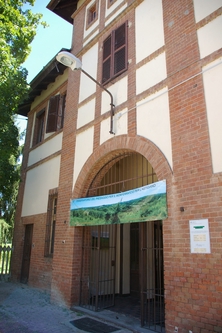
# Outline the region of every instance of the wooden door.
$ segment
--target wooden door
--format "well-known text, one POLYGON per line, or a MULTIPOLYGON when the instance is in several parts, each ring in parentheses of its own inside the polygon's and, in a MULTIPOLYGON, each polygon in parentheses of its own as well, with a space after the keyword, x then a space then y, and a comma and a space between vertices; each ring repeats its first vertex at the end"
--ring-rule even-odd
POLYGON ((26 283, 28 282, 29 274, 30 263, 32 244, 33 226, 33 224, 29 224, 25 226, 25 235, 23 253, 22 265, 21 274, 21 281, 22 283, 26 283))

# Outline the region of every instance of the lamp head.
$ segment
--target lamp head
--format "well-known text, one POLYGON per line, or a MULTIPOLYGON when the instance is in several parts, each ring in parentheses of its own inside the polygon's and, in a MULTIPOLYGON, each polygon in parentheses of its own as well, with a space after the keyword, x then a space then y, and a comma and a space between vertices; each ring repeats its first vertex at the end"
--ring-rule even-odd
POLYGON ((68 67, 69 67, 73 70, 81 69, 82 65, 81 61, 79 59, 69 52, 65 51, 62 51, 58 53, 56 57, 57 61, 68 67))

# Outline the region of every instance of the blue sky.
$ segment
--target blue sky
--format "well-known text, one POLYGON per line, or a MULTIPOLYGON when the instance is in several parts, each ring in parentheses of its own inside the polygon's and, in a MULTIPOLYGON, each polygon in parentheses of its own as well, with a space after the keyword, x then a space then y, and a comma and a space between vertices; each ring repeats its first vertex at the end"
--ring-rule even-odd
MULTIPOLYGON (((34 78, 53 57, 59 52, 61 48, 71 48, 73 26, 57 15, 52 12, 48 9, 46 7, 51 0, 36 0, 34 6, 24 6, 29 8, 35 13, 42 13, 43 15, 42 20, 47 22, 50 27, 44 28, 41 26, 38 27, 36 35, 31 45, 31 52, 24 64, 22 66, 28 70, 28 76, 27 80, 29 84, 34 78)), ((22 130, 26 129, 27 122, 22 116, 18 116, 18 127, 22 130)))
POLYGON ((115 204, 119 202, 124 202, 155 194, 166 193, 166 181, 164 180, 162 181, 156 182, 156 183, 144 186, 137 189, 132 190, 116 194, 110 195, 101 196, 84 198, 76 199, 71 201, 71 210, 75 209, 91 207, 96 207, 106 205, 115 204))
POLYGON ((73 26, 57 15, 52 12, 48 9, 46 7, 50 0, 36 0, 35 5, 29 7, 33 12, 37 13, 43 13, 43 18, 41 19, 48 23, 49 27, 45 28, 39 26, 34 40, 31 45, 32 50, 28 58, 23 66, 28 69, 28 82, 30 82, 42 69, 59 51, 62 48, 71 48, 72 32, 73 26))

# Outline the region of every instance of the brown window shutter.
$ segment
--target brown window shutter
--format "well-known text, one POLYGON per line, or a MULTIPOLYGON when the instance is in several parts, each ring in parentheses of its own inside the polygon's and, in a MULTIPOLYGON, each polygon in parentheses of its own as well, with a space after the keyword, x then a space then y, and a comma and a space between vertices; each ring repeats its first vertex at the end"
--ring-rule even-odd
POLYGON ((57 130, 57 124, 59 107, 60 95, 56 95, 56 96, 51 97, 49 102, 48 117, 47 122, 46 133, 48 133, 53 132, 57 130))
POLYGON ((103 44, 103 62, 102 79, 102 83, 106 83, 111 79, 122 73, 123 71, 127 70, 127 46, 128 48, 127 41, 127 22, 126 22, 110 34, 103 44))
POLYGON ((61 129, 62 127, 63 129, 64 117, 65 108, 66 98, 66 94, 64 94, 60 96, 59 106, 58 117, 57 126, 57 130, 61 129))
POLYGON ((127 25, 125 22, 124 24, 114 31, 114 39, 113 37, 114 43, 113 47, 114 51, 113 62, 113 77, 117 74, 119 74, 123 71, 127 69, 127 53, 126 55, 127 49, 127 40, 126 36, 127 32, 127 28, 126 30, 127 25))
POLYGON ((107 81, 111 78, 111 35, 104 41, 103 48, 103 72, 102 83, 106 82, 107 81))

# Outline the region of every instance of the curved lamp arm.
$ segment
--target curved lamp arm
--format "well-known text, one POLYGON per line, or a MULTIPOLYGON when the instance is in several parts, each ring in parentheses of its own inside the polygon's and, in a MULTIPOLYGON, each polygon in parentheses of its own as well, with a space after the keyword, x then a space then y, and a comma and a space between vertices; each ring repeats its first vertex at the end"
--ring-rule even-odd
POLYGON ((65 51, 60 51, 56 57, 57 61, 58 61, 64 65, 71 68, 73 71, 76 70, 80 70, 89 78, 98 85, 106 92, 108 93, 111 99, 110 105, 111 107, 111 116, 110 129, 109 133, 115 135, 114 131, 113 130, 113 118, 115 111, 115 106, 113 102, 113 96, 110 91, 106 89, 103 85, 92 77, 92 76, 82 69, 82 64, 80 60, 81 59, 79 59, 69 52, 65 51))

